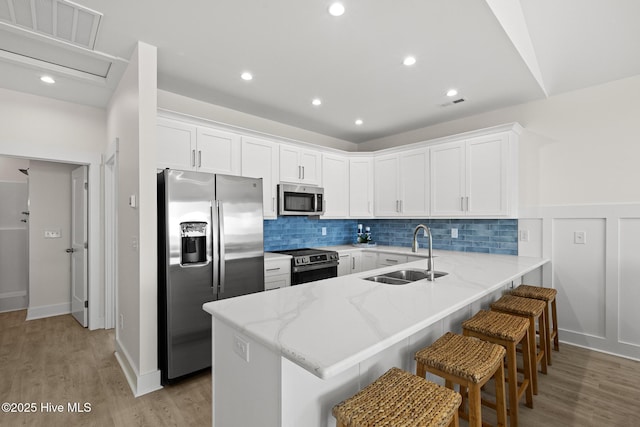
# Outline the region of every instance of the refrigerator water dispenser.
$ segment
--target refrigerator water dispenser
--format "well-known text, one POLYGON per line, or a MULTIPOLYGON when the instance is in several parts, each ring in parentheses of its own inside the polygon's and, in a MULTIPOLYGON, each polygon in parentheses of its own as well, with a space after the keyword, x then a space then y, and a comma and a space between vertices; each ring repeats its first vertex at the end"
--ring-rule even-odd
POLYGON ((181 228, 181 265, 189 264, 206 263, 206 238, 207 222, 184 222, 180 224, 181 228))

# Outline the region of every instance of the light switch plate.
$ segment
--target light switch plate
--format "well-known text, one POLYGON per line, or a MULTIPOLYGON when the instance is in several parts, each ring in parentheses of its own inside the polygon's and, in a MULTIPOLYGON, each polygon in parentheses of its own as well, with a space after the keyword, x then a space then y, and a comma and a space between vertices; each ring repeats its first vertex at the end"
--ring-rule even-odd
POLYGON ((586 244, 586 232, 584 231, 575 231, 574 234, 574 244, 586 244))

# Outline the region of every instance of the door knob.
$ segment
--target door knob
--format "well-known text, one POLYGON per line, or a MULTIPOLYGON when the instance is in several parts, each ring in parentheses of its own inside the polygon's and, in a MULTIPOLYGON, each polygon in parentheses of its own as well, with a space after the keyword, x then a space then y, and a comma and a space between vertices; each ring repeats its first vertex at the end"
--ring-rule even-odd
POLYGON ((76 252, 75 251, 75 249, 73 248, 69 248, 65 250, 65 252, 70 253, 76 252))

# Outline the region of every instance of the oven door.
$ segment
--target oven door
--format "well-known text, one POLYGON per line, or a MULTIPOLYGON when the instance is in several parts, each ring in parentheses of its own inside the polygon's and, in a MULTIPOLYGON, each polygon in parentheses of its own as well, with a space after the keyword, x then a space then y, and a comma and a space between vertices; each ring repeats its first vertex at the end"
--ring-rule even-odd
POLYGON ((332 262, 322 263, 304 266, 292 267, 291 280, 292 285, 296 285, 329 278, 337 277, 337 273, 338 263, 334 261, 332 262))

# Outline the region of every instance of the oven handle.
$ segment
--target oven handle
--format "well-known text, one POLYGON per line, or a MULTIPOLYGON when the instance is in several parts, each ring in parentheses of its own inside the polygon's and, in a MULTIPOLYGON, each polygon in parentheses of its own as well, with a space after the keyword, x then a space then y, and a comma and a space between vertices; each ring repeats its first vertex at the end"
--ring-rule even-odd
POLYGON ((336 267, 338 266, 338 261, 332 261, 330 262, 326 262, 308 265, 293 267, 292 268, 292 273, 297 273, 321 269, 336 267))

